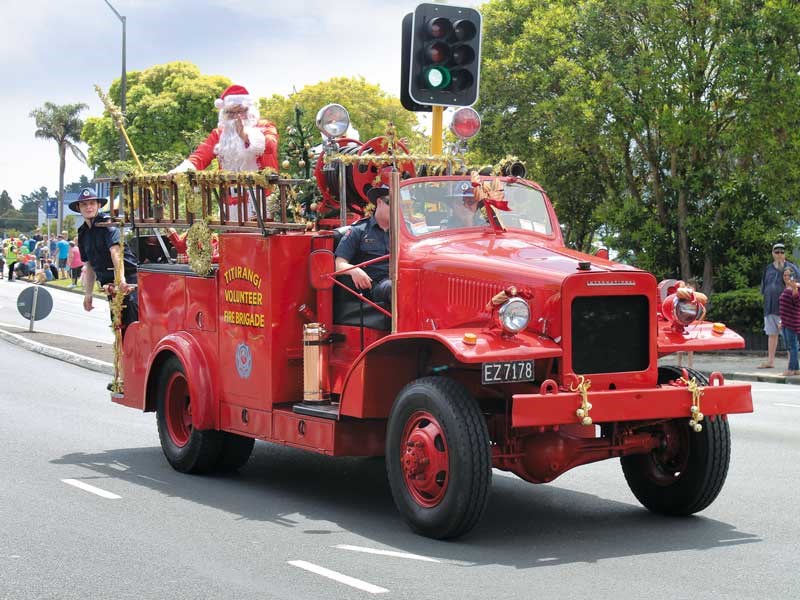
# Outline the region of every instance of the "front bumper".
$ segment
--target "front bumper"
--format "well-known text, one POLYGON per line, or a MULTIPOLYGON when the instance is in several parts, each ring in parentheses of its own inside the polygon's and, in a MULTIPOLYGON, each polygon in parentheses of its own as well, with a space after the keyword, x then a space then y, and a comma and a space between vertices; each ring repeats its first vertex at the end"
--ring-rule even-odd
MULTIPOLYGON (((665 385, 650 389, 608 390, 588 391, 588 400, 592 406, 590 414, 593 423, 636 421, 658 419, 689 418, 693 395, 685 386, 665 385)), ((576 410, 582 407, 582 397, 576 392, 557 391, 553 393, 525 394, 512 395, 512 428, 543 426, 579 424, 580 420, 576 415, 576 410)), ((703 414, 707 416, 754 412, 750 384, 724 384, 722 377, 715 373, 710 380, 720 385, 703 386, 700 407, 703 414)))

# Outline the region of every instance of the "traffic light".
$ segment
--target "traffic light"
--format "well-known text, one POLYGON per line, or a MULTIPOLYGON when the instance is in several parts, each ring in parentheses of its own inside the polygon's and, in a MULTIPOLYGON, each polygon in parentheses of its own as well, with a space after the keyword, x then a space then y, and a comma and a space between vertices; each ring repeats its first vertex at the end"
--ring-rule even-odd
POLYGON ((476 102, 478 94, 480 67, 481 14, 472 8, 425 3, 418 6, 413 14, 410 65, 408 79, 408 89, 410 98, 413 102, 421 105, 470 106, 476 102))

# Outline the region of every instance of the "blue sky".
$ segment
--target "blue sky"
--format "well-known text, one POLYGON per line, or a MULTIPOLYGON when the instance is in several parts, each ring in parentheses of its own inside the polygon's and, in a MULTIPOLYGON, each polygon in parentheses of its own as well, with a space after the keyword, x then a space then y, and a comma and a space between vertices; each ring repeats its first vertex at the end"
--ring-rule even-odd
MULTIPOLYGON (((248 88, 252 95, 288 94, 292 90, 336 76, 361 76, 394 95, 399 95, 401 18, 420 3, 416 0, 309 0, 277 2, 270 0, 109 0, 127 20, 127 70, 132 71, 176 60, 195 62, 203 73, 224 75, 248 88)), ((121 23, 102 0, 0 0, 0 12, 4 18, 4 35, 0 37, 0 80, 5 83, 0 99, 2 134, 0 141, 0 190, 6 189, 14 200, 44 185, 53 194, 58 188, 58 159, 55 143, 34 139, 35 123, 27 114, 48 100, 59 104, 82 102, 89 105, 82 118, 101 114, 103 108, 92 87, 95 83, 107 90, 111 82, 121 74, 121 23)), ((92 173, 68 153, 66 183, 92 173)), ((449 4, 479 6, 478 2, 460 0, 449 4)))

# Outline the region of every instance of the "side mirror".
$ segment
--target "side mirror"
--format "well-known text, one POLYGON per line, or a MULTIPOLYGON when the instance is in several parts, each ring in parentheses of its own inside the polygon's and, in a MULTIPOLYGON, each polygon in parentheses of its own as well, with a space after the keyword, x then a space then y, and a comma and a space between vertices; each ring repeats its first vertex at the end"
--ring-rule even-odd
POLYGON ((309 258, 309 276, 311 285, 314 289, 321 290, 326 290, 330 289, 335 285, 331 277, 327 276, 335 271, 335 258, 332 251, 325 249, 319 249, 311 252, 309 258))

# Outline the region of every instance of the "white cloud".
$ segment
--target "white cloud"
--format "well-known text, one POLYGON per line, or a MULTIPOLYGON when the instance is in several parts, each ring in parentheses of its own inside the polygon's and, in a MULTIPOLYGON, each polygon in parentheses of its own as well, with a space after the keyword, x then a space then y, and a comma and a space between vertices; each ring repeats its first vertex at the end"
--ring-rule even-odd
MULTIPOLYGON (((284 94, 335 76, 361 76, 394 95, 399 94, 400 52, 400 29, 403 16, 416 8, 417 0, 305 0, 300 2, 265 0, 109 0, 127 19, 127 64, 129 72, 176 60, 190 60, 205 73, 224 75, 248 87, 254 95, 284 94), (252 23, 252 29, 244 37, 229 29, 227 23, 252 23)), ((58 161, 55 143, 34 139, 35 124, 28 113, 48 100, 59 104, 83 101, 91 107, 83 116, 99 115, 102 107, 93 90, 95 82, 105 89, 120 75, 121 24, 102 0, 26 0, 22 2, 3 1, 4 35, 0 37, 0 79, 13 84, 0 97, 0 126, 4 134, 0 146, 0 190, 6 189, 14 199, 45 184, 51 192, 57 191, 58 161)), ((67 157, 66 182, 92 174, 71 155, 67 157)), ((475 7, 477 2, 451 2, 475 7)))

